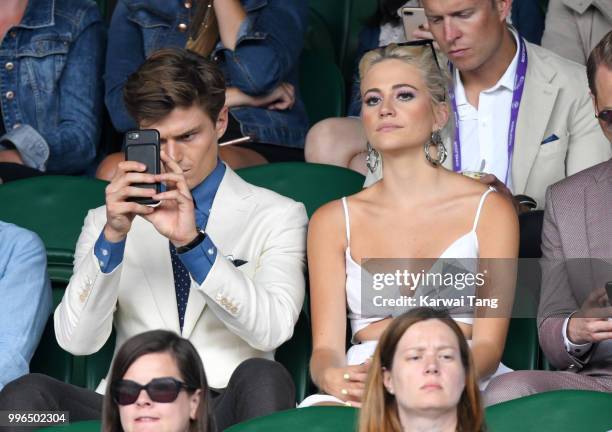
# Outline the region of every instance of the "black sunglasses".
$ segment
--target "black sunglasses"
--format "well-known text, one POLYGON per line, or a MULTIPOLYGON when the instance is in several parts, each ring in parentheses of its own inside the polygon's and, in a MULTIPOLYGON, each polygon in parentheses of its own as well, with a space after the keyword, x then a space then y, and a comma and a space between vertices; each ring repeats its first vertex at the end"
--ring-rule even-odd
POLYGON ((395 45, 400 46, 412 46, 419 47, 417 46, 429 47, 431 50, 438 69, 442 72, 434 44, 434 41, 430 39, 419 39, 410 41, 398 43, 395 45))
MULTIPOLYGON (((434 41, 429 39, 419 39, 417 40, 408 41, 406 42, 396 43, 393 45, 399 46, 403 46, 420 47, 429 48, 431 51, 435 62, 439 72, 442 76, 444 75, 440 64, 438 58, 434 45, 434 41)), ((378 47, 383 49, 387 47, 385 46, 383 47, 378 47)))
POLYGON ((141 391, 144 389, 147 393, 152 401, 160 403, 170 403, 176 400, 182 388, 194 390, 193 389, 177 379, 170 377, 152 379, 148 384, 142 385, 130 380, 118 380, 112 383, 111 388, 111 395, 114 401, 119 405, 129 405, 135 403, 141 391))
POLYGON ((605 124, 608 130, 612 130, 612 110, 610 109, 606 109, 596 114, 596 117, 605 124))

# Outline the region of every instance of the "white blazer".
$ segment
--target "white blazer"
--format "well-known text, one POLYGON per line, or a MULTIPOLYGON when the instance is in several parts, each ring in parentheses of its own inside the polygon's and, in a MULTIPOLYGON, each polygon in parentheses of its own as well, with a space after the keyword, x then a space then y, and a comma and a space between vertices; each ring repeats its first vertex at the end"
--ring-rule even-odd
MULTIPOLYGON (((227 167, 213 204, 206 230, 218 250, 216 259, 205 281, 200 286, 192 279, 182 335, 193 343, 202 358, 209 385, 214 388, 224 388, 235 368, 244 360, 255 357, 272 359, 276 348, 291 337, 303 303, 305 288, 305 251, 307 216, 303 205, 273 192, 247 183, 227 167), (234 260, 247 261, 243 265, 234 266, 234 260)), ((114 325, 116 332, 116 351, 127 338, 148 330, 165 329, 180 333, 171 260, 168 239, 160 235, 153 226, 143 218, 136 217, 127 238, 123 262, 109 274, 102 273, 92 249, 106 222, 105 206, 89 211, 76 247, 73 275, 63 297, 54 314, 55 333, 60 346, 74 355, 88 355, 96 352, 106 343, 114 325)), ((103 380, 96 391, 103 394, 105 385, 103 380)))

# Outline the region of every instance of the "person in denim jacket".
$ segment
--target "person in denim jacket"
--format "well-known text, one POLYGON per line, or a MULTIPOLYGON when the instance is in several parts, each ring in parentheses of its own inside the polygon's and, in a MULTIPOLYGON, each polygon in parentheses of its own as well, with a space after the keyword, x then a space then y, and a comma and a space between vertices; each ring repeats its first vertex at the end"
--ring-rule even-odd
POLYGON ((101 78, 102 74, 105 30, 97 4, 92 0, 5 0, 0 3, 0 86, 0 103, 2 118, 0 125, 0 161, 22 165, 0 164, 0 178, 9 170, 20 169, 32 171, 69 174, 83 172, 94 159, 99 138, 103 91, 101 78))
MULTIPOLYGON (((115 128, 123 132, 137 126, 124 108, 123 89, 126 79, 153 52, 161 48, 173 46, 193 48, 188 44, 188 37, 195 38, 211 21, 206 17, 198 23, 196 17, 202 10, 211 9, 218 25, 218 36, 211 47, 210 55, 223 71, 228 89, 226 94, 227 104, 231 109, 231 117, 235 120, 234 133, 227 133, 223 141, 240 136, 251 136, 256 145, 251 147, 267 159, 274 158, 274 151, 284 151, 277 146, 292 147, 301 157, 308 121, 304 106, 297 95, 299 58, 303 43, 303 34, 306 28, 307 2, 295 0, 227 0, 220 1, 172 0, 120 0, 115 9, 110 27, 105 79, 106 90, 105 101, 115 128)), ((234 167, 253 164, 248 155, 237 164, 228 163, 234 167)), ((208 55, 207 50, 196 50, 199 54, 208 55)), ((221 156, 227 160, 227 152, 221 156)))

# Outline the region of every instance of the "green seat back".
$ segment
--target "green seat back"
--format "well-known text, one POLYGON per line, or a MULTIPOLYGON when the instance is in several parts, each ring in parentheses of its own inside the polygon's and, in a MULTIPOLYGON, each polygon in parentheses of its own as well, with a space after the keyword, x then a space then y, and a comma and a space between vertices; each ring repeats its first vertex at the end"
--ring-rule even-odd
POLYGON ((35 232, 40 236, 46 248, 49 266, 68 267, 71 274, 74 249, 88 210, 103 205, 105 198, 104 190, 107 183, 89 178, 64 176, 42 176, 8 183, 0 187, 0 220, 13 223, 35 232))
POLYGON ((68 424, 64 425, 60 425, 44 428, 37 429, 40 431, 49 432, 101 432, 101 420, 89 420, 91 421, 72 422, 68 424))
POLYGON ((325 21, 319 13, 313 9, 309 9, 308 27, 304 36, 304 46, 303 50, 312 52, 329 62, 336 63, 336 54, 334 42, 331 34, 325 21))
POLYGON ((336 63, 340 64, 341 60, 344 56, 345 51, 349 25, 350 7, 350 0, 308 0, 309 7, 317 12, 323 19, 335 43, 336 63))
POLYGON ((336 199, 356 193, 362 189, 364 177, 360 174, 348 169, 330 165, 298 162, 284 162, 251 167, 238 170, 237 172, 244 180, 257 186, 267 188, 304 204, 309 217, 322 205, 336 199))
MULTIPOLYGON (((72 383, 73 365, 73 356, 69 353, 63 350, 57 343, 54 331, 53 315, 51 315, 48 320, 40 341, 38 346, 30 362, 30 372, 44 374, 52 377, 67 383, 72 383)), ((52 282, 53 303, 55 308, 60 303, 65 289, 65 283, 52 282)))
POLYGON ((515 370, 533 370, 538 368, 539 362, 539 345, 535 318, 512 318, 510 324, 503 355, 502 362, 507 366, 515 370))
POLYGON ((349 84, 353 74, 356 58, 355 58, 358 46, 358 39, 359 33, 363 27, 364 21, 376 11, 377 5, 377 0, 351 0, 349 23, 345 54, 340 64, 343 75, 349 84))
POLYGON ((491 406, 486 409, 486 418, 489 432, 539 432, 546 431, 565 432, 588 431, 608 431, 612 426, 612 394, 600 392, 569 390, 561 390, 542 393, 513 400, 491 406))
MULTIPOLYGON (((303 203, 310 217, 321 205, 344 196, 353 194, 361 190, 364 179, 362 175, 347 169, 329 165, 293 162, 263 165, 239 170, 236 172, 246 181, 257 186, 264 187, 303 203)), ((310 390, 309 370, 308 366, 312 348, 310 323, 308 311, 309 310, 307 297, 298 322, 295 327, 293 337, 279 348, 276 353, 276 359, 286 367, 292 375, 296 388, 296 399, 300 403, 310 390)))
POLYGON ((352 432, 356 431, 358 412, 356 408, 342 407, 322 406, 320 407, 312 407, 288 410, 266 416, 253 419, 228 428, 225 432, 285 432, 289 431, 312 432, 352 432))
POLYGON ((311 51, 304 51, 300 59, 300 91, 301 97, 305 105, 309 120, 309 124, 312 125, 323 119, 331 117, 339 117, 344 115, 345 103, 345 99, 344 80, 339 69, 335 64, 311 51))

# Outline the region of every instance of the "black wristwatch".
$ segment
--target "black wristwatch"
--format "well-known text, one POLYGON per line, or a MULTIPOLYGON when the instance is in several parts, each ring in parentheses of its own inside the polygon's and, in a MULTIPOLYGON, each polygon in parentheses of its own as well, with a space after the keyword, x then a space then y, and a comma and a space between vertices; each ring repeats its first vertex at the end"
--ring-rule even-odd
POLYGON ((206 238, 206 234, 204 229, 197 227, 198 234, 197 235, 192 241, 185 245, 176 248, 176 252, 179 254, 182 254, 187 252, 193 249, 197 246, 202 243, 202 241, 206 238))

